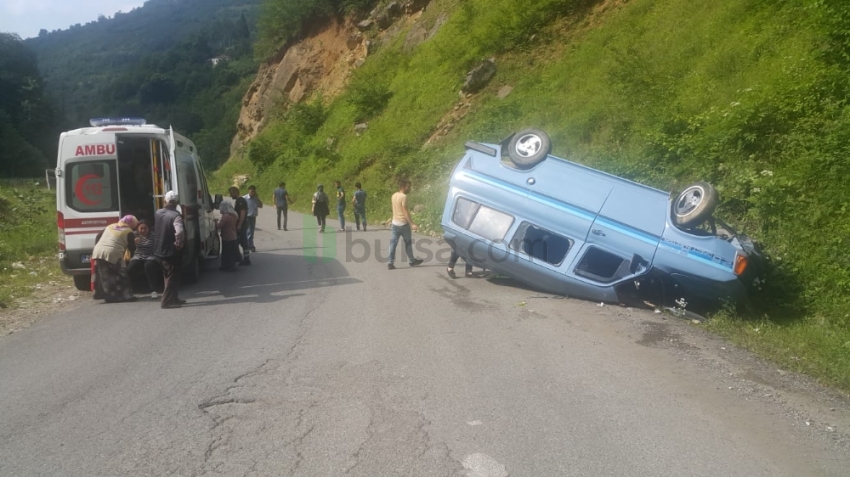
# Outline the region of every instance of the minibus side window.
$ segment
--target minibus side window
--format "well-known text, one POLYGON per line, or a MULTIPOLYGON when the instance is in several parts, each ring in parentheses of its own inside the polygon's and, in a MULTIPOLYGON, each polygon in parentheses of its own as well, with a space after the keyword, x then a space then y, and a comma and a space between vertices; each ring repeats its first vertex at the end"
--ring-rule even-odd
POLYGON ((499 211, 464 198, 458 198, 452 218, 453 222, 462 228, 494 242, 501 242, 512 225, 514 220, 513 216, 499 211))
POLYGON ((514 220, 512 216, 485 206, 480 206, 468 230, 492 242, 499 242, 503 241, 514 220))
POLYGON ((118 210, 117 168, 114 160, 106 161, 76 162, 66 166, 66 203, 71 209, 82 212, 105 212, 118 210))
POLYGON ((534 258, 556 266, 561 264, 572 246, 573 241, 567 238, 547 230, 538 227, 527 222, 523 222, 519 227, 510 244, 511 248, 521 252, 534 258))
POLYGON ((463 229, 467 229, 469 226, 478 209, 479 204, 464 198, 458 198, 452 218, 452 221, 457 225, 463 229))
POLYGON ((629 262, 621 257, 595 247, 589 247, 575 270, 576 274, 601 283, 608 283, 629 274, 628 269, 629 262))

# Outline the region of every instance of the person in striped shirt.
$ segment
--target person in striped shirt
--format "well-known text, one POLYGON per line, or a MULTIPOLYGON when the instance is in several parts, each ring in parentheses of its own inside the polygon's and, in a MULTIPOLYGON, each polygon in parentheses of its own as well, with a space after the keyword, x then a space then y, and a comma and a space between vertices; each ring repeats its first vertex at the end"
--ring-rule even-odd
POLYGON ((135 251, 128 264, 128 272, 134 285, 143 288, 143 277, 151 291, 151 298, 156 299, 163 290, 163 285, 162 281, 163 275, 162 269, 158 259, 154 254, 154 236, 149 221, 143 219, 139 224, 138 228, 135 233, 135 251))

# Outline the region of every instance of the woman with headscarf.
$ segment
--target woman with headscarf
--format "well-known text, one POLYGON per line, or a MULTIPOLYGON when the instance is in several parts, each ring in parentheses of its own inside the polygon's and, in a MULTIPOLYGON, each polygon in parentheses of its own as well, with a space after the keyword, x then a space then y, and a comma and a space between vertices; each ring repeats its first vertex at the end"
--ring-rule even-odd
POLYGON ((317 191, 313 196, 312 201, 312 213, 317 219, 317 223, 320 228, 319 232, 323 234, 326 223, 326 218, 330 213, 328 196, 323 189, 323 184, 318 184, 317 191))
POLYGON ((236 264, 239 260, 238 239, 236 227, 238 216, 233 206, 228 202, 222 202, 219 207, 221 218, 217 220, 215 225, 217 229, 221 230, 222 248, 220 270, 228 272, 236 271, 236 264))
POLYGON ((130 301, 136 301, 133 295, 132 284, 125 264, 125 255, 129 250, 130 256, 134 252, 135 246, 133 234, 139 223, 135 216, 128 215, 120 219, 118 223, 107 226, 96 244, 92 253, 92 259, 95 263, 95 268, 98 282, 104 298, 107 303, 130 301))

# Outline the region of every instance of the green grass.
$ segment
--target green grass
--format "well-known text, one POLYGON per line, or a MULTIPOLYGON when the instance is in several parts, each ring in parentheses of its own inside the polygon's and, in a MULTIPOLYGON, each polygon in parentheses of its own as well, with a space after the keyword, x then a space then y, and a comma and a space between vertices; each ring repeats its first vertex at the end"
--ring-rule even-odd
POLYGON ((612 7, 604 14, 590 14, 594 1, 542 0, 531 4, 506 0, 434 0, 421 18, 429 26, 444 11, 451 15, 435 37, 408 52, 402 47, 406 32, 381 46, 354 75, 347 92, 308 115, 289 113, 272 122, 251 146, 245 160, 229 162, 218 175, 250 171, 267 196, 278 180, 285 180, 305 211, 316 184, 341 179, 349 187, 358 179, 370 194, 371 217, 388 216, 388 199, 399 177, 414 179, 412 203, 426 206, 415 220, 437 231, 447 179, 467 140, 496 141, 523 127, 539 127, 551 133, 555 154, 665 190, 675 190, 692 181, 709 180, 719 189, 722 201, 717 213, 764 244, 772 265, 763 295, 748 307, 716 316, 708 328, 789 368, 809 373, 828 383, 850 391, 850 207, 846 203, 850 166, 850 37, 845 33, 850 5, 839 0, 807 1, 725 0, 712 2, 635 0, 612 7), (495 56, 499 72, 490 85, 471 100, 470 111, 443 139, 424 147, 439 123, 454 110, 465 73, 479 61, 495 56), (503 100, 495 95, 502 85, 512 85, 513 93, 503 100), (368 131, 356 136, 353 125, 368 120, 368 131))
POLYGON ((21 300, 31 295, 38 285, 56 279, 67 279, 70 284, 70 278, 63 276, 56 262, 57 240, 55 193, 46 189, 42 180, 40 185, 34 185, 38 180, 14 181, 0 181, 0 309, 19 307, 21 300))

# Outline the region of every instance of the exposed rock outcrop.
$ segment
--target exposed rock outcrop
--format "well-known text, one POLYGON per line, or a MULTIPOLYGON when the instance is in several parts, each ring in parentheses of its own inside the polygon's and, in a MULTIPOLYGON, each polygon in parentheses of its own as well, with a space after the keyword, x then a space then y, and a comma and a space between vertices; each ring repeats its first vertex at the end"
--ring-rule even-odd
POLYGON ((471 70, 467 75, 466 79, 461 91, 464 93, 474 93, 486 86, 496 73, 496 67, 494 59, 491 58, 485 61, 471 70))
POLYGON ((305 100, 320 92, 325 101, 330 101, 342 92, 353 70, 362 66, 381 41, 388 41, 409 26, 411 32, 405 40, 405 49, 410 49, 431 38, 447 19, 445 14, 439 16, 432 27, 428 28, 416 23, 419 13, 429 4, 431 0, 408 0, 393 2, 372 11, 367 19, 343 21, 331 20, 304 32, 304 39, 290 46, 278 57, 260 66, 257 77, 243 98, 241 112, 237 124, 237 133, 231 144, 231 157, 240 158, 240 150, 263 129, 269 118, 286 111, 290 104, 305 100))
POLYGON ((237 125, 237 133, 231 145, 231 155, 236 155, 238 150, 261 130, 271 115, 284 111, 290 103, 298 103, 316 92, 321 91, 325 99, 330 99, 338 95, 345 86, 356 61, 361 60, 368 54, 365 38, 352 24, 333 21, 316 28, 303 40, 289 48, 278 60, 261 65, 256 79, 243 98, 242 109, 237 125))

